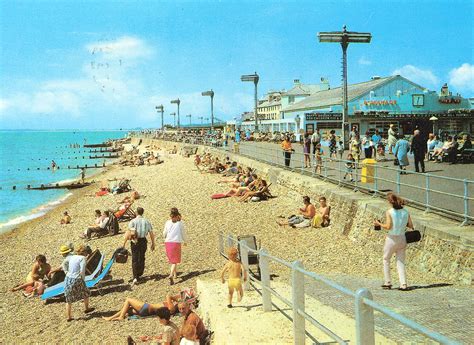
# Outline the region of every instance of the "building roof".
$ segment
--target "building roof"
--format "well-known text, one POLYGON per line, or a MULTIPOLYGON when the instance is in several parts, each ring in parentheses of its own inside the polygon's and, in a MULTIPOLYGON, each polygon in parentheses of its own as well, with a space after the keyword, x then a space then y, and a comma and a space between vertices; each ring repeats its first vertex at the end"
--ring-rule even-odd
POLYGON ((297 84, 291 89, 284 93, 283 94, 283 95, 288 96, 309 95, 319 91, 320 89, 320 85, 318 84, 297 84))
POLYGON ((276 106, 281 105, 281 99, 274 99, 270 101, 267 99, 266 99, 258 105, 258 108, 260 108, 272 106, 276 106))
MULTIPOLYGON (((335 105, 342 104, 342 95, 341 86, 336 88, 327 90, 319 91, 311 95, 300 101, 290 105, 282 111, 291 111, 312 108, 317 108, 335 105)), ((400 76, 390 76, 381 78, 373 79, 369 81, 355 84, 348 85, 348 101, 350 101, 369 92, 374 89, 400 76)))

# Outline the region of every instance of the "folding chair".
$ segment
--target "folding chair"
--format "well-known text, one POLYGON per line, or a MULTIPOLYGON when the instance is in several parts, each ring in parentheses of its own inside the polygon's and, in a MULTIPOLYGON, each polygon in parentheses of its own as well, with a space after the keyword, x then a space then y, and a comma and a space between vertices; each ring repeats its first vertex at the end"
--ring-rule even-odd
MULTIPOLYGON (((240 259, 242 257, 240 245, 240 241, 244 242, 249 248, 256 251, 259 249, 257 245, 256 237, 253 235, 242 235, 237 237, 237 238, 239 242, 238 249, 240 259)), ((248 262, 249 266, 252 265, 257 265, 258 278, 260 279, 261 274, 260 273, 259 259, 258 254, 257 254, 253 252, 249 252, 248 255, 248 262)), ((255 275, 252 271, 251 273, 255 276, 255 275)))

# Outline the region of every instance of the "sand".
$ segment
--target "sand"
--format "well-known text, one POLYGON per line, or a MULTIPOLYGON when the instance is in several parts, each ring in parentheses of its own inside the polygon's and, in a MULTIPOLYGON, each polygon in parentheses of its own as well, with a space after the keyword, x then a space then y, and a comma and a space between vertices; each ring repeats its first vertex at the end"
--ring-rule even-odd
MULTIPOLYGON (((104 283, 101 292, 93 291, 90 304, 97 310, 86 317, 83 313, 83 303, 76 303, 73 307, 74 322, 66 322, 64 301, 43 305, 38 298, 25 299, 19 292, 13 293, 7 291, 26 277, 36 255, 41 253, 46 255, 53 267, 59 266, 62 260, 58 252, 59 245, 72 241, 76 246, 84 242, 77 237, 93 220, 93 209, 117 208, 117 202, 130 193, 100 197, 91 196, 100 187, 100 182, 85 189, 76 191, 66 202, 42 217, 24 224, 14 231, 0 237, 3 261, 0 267, 0 315, 0 343, 7 344, 32 342, 37 343, 124 343, 128 335, 134 336, 159 334, 160 326, 158 320, 153 318, 136 321, 106 322, 100 317, 110 315, 117 311, 126 297, 133 297, 153 303, 160 303, 169 292, 177 292, 181 288, 195 285, 197 279, 218 279, 221 269, 225 262, 218 252, 218 231, 233 234, 255 234, 269 252, 288 261, 301 260, 308 269, 321 273, 346 273, 366 277, 382 277, 381 256, 382 248, 377 243, 371 251, 354 245, 347 237, 333 232, 331 228, 319 229, 317 233, 309 229, 280 228, 276 223, 277 216, 292 214, 299 205, 301 197, 296 193, 274 184, 270 189, 276 198, 260 203, 241 203, 234 199, 211 200, 209 195, 227 191, 227 186, 216 184, 221 176, 210 174, 201 174, 194 168, 192 158, 163 154, 164 163, 156 166, 126 167, 115 167, 94 179, 131 177, 131 186, 146 196, 136 202, 135 206, 142 206, 145 210, 145 217, 149 219, 155 228, 158 240, 155 252, 148 250, 146 255, 145 282, 131 289, 128 281, 131 277, 131 259, 125 264, 115 264, 112 269, 112 278, 104 283), (171 207, 179 207, 190 239, 183 252, 183 264, 177 269, 180 273, 176 285, 170 286, 167 278, 169 267, 164 250, 162 230, 171 207), (58 225, 63 210, 68 210, 74 222, 68 225, 58 225)), ((88 244, 94 249, 98 248, 109 257, 123 243, 122 235, 91 240, 88 244)), ((410 268, 407 273, 411 280, 421 283, 435 282, 437 278, 410 268)), ((286 272, 272 265, 272 270, 284 279, 286 272)), ((126 229, 127 223, 121 223, 122 230, 126 229)))

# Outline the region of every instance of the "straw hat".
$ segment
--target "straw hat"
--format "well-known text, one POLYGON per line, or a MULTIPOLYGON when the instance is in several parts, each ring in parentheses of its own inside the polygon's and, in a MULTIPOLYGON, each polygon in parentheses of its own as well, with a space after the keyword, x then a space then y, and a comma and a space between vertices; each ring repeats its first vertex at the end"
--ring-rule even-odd
POLYGON ((60 254, 64 255, 65 254, 70 253, 72 250, 69 246, 65 245, 61 245, 60 249, 59 250, 60 254))

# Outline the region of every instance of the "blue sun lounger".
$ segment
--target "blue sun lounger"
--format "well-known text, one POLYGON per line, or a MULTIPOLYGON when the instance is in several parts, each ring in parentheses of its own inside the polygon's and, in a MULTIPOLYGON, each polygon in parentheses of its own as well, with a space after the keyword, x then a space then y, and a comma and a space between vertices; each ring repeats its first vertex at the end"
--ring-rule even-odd
MULTIPOLYGON (((109 272, 113 262, 114 258, 111 259, 96 279, 94 279, 102 268, 102 265, 105 255, 102 255, 98 265, 94 271, 89 275, 85 277, 86 285, 88 287, 92 287, 96 285, 99 281, 103 279, 108 272, 109 272), (89 282, 94 282, 94 285, 89 286, 89 282), (100 280, 96 280, 100 277, 100 280)), ((46 300, 53 297, 56 297, 64 293, 64 289, 65 281, 57 284, 46 289, 41 296, 41 300, 46 300)))

